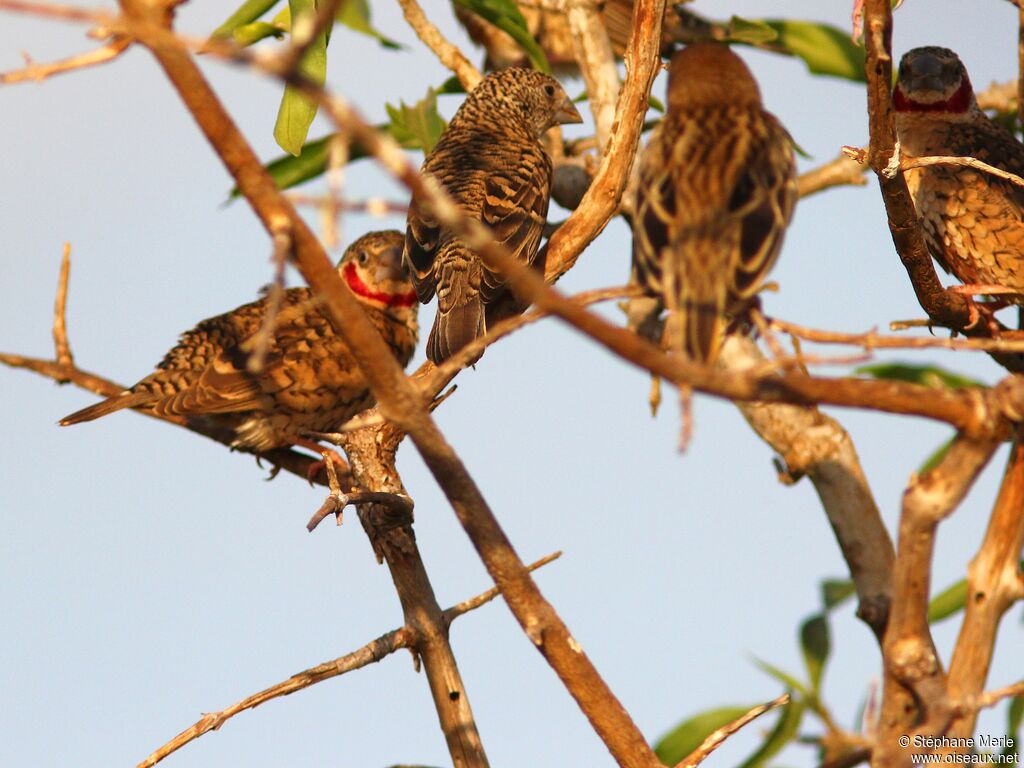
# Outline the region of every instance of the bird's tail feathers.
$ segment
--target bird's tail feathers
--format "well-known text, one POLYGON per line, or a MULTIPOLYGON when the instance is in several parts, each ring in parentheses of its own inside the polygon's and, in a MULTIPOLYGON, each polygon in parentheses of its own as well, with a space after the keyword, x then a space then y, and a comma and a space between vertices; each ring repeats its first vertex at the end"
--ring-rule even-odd
POLYGON ((427 343, 427 356, 434 364, 439 364, 453 355, 475 339, 483 335, 485 331, 484 310, 480 297, 476 294, 454 304, 446 312, 439 309, 427 343))
POLYGON ((58 422, 62 426, 67 426, 93 420, 122 409, 135 407, 141 405, 152 398, 146 393, 133 393, 127 391, 75 412, 63 418, 58 422))

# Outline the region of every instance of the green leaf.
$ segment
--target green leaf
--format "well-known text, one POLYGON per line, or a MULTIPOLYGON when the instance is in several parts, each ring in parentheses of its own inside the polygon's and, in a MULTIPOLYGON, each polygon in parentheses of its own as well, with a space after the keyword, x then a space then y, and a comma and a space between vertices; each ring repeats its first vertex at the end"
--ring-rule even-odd
POLYGON ((759 768, 765 764, 795 738, 805 711, 805 704, 801 701, 792 699, 783 707, 775 726, 758 749, 742 764, 740 768, 759 768))
POLYGON ((371 17, 369 4, 367 0, 345 0, 338 9, 336 20, 354 31, 364 34, 378 40, 382 47, 393 49, 402 49, 401 45, 379 32, 371 23, 371 17))
POLYGON ((661 113, 665 113, 665 107, 663 103, 653 95, 650 95, 648 101, 650 107, 661 113))
POLYGON ((276 4, 279 0, 246 0, 234 13, 211 34, 211 38, 225 38, 231 35, 237 29, 258 19, 276 4))
POLYGON ((886 363, 859 367, 853 372, 870 376, 874 378, 897 380, 920 384, 931 387, 963 388, 968 387, 986 387, 985 383, 946 370, 938 366, 897 363, 886 363))
POLYGON ((855 594, 855 586, 852 580, 827 580, 821 581, 822 602, 825 610, 830 610, 838 606, 847 600, 855 594))
POLYGON ((403 147, 413 149, 422 149, 426 155, 433 148, 446 126, 444 119, 438 113, 436 103, 436 91, 429 89, 426 97, 410 107, 403 102, 397 107, 388 104, 384 105, 390 118, 389 132, 403 147))
POLYGON ((955 440, 955 435, 954 435, 937 448, 922 464, 917 470, 918 474, 922 474, 935 468, 943 459, 955 440))
POLYGON ((655 755, 666 765, 675 765, 689 755, 714 731, 732 722, 747 713, 752 707, 724 707, 700 713, 683 722, 659 740, 654 746, 655 755))
POLYGON ((964 609, 966 603, 968 588, 966 580, 960 580, 949 587, 931 600, 928 609, 928 622, 937 622, 947 618, 964 609))
POLYGON ((811 73, 833 76, 860 82, 865 82, 865 57, 863 48, 853 43, 847 33, 830 25, 797 20, 774 19, 761 22, 776 32, 777 36, 770 46, 802 59, 811 73))
POLYGON ((268 37, 281 38, 287 33, 287 29, 279 24, 257 21, 236 28, 231 33, 232 38, 239 46, 248 47, 268 37))
POLYGON ((1004 755, 1015 755, 1020 754, 1020 741, 1019 734, 1024 716, 1024 696, 1017 695, 1011 699, 1008 707, 1007 716, 1007 746, 1004 747, 1001 753, 1004 755))
POLYGON ((443 82, 435 92, 439 95, 456 94, 465 94, 466 90, 462 85, 457 76, 453 75, 443 82))
POLYGON ((777 40, 779 36, 778 32, 766 22, 758 20, 749 20, 733 15, 725 29, 728 41, 740 42, 752 45, 759 45, 777 40))
POLYGON ((800 628, 800 644, 812 689, 816 695, 819 691, 821 680, 830 649, 829 627, 824 615, 818 614, 805 621, 800 628))
MULTIPOLYGON (((274 136, 279 146, 286 151, 296 156, 300 154, 311 124, 317 112, 317 104, 295 87, 288 84, 282 97, 274 130, 274 136)), ((327 48, 330 29, 325 29, 309 47, 298 66, 299 72, 317 85, 323 86, 326 78, 327 48)), ((316 0, 289 0, 289 8, 293 21, 303 14, 316 13, 316 0)))
POLYGON ((544 52, 529 31, 526 22, 514 0, 454 0, 458 5, 475 13, 510 35, 521 47, 535 67, 544 72, 550 73, 551 69, 544 52))
POLYGON ((806 686, 790 674, 775 666, 769 663, 754 657, 752 660, 755 665, 770 676, 783 683, 786 688, 797 691, 805 698, 809 698, 810 694, 806 686))

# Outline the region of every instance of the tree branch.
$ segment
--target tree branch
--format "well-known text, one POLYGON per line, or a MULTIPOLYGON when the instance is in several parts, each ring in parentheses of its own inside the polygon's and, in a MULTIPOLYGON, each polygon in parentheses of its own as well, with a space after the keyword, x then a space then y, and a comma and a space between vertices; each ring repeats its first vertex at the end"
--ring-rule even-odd
POLYGON ((989 440, 972 440, 960 433, 936 467, 913 479, 904 494, 899 527, 899 540, 893 576, 893 596, 889 623, 883 643, 884 677, 882 706, 872 764, 888 768, 910 765, 912 751, 899 746, 898 737, 910 734, 919 723, 940 721, 950 716, 950 704, 946 691, 946 676, 933 641, 927 616, 934 540, 939 523, 954 511, 993 454, 997 444, 989 440))
MULTIPOLYGON (((872 630, 881 643, 887 621, 892 595, 893 544, 883 522, 850 436, 837 421, 824 414, 815 406, 797 406, 751 402, 736 404, 744 417, 757 434, 782 457, 786 470, 784 482, 794 482, 806 474, 813 484, 832 527, 856 588, 859 604, 857 614, 872 630)), ((765 360, 756 344, 748 338, 734 337, 727 340, 722 352, 722 365, 730 371, 742 371, 765 360)))
POLYGON ((473 89, 483 78, 480 72, 457 47, 448 41, 427 17, 416 0, 398 0, 405 18, 420 39, 437 57, 442 64, 454 73, 467 92, 473 89))
MULTIPOLYGON (((218 730, 227 721, 241 712, 252 709, 271 700, 285 696, 319 683, 380 661, 389 655, 403 648, 415 649, 417 640, 416 632, 407 625, 384 634, 360 648, 345 655, 295 674, 288 679, 249 696, 233 705, 217 712, 205 714, 199 721, 150 754, 147 758, 138 764, 137 768, 150 768, 192 741, 213 730, 218 730)), ((447 609, 443 614, 448 622, 487 603, 500 593, 495 587, 447 609)), ((555 553, 530 564, 529 569, 533 571, 557 558, 560 553, 555 553)))
MULTIPOLYGON (((1020 568, 1021 551, 1024 545, 1024 444, 1019 435, 1012 447, 1000 490, 994 506, 982 544, 968 567, 968 585, 965 615, 949 667, 949 696, 954 700, 966 700, 980 695, 986 682, 1000 622, 1007 610, 1018 600, 1024 599, 1024 576, 1020 568)), ((977 712, 975 708, 954 721, 948 732, 952 737, 973 735, 977 712)))

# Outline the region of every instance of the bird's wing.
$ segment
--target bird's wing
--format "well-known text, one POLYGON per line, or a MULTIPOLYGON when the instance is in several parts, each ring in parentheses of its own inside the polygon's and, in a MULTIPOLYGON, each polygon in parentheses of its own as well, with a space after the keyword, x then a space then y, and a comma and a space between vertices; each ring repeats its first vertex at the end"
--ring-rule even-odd
MULTIPOLYGON (((532 264, 536 258, 548 211, 552 170, 550 160, 540 147, 527 146, 514 154, 515 161, 504 164, 483 177, 483 194, 481 220, 493 231, 495 241, 501 244, 520 262, 532 264)), ((505 283, 500 273, 484 266, 481 285, 481 295, 485 303, 491 302, 503 292, 505 283)))

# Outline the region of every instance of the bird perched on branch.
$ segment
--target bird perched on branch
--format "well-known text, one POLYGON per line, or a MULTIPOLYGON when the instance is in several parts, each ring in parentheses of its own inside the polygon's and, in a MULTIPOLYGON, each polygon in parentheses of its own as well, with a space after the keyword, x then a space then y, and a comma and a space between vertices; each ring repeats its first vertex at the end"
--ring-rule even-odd
POLYGON ((675 53, 670 62, 666 115, 652 135, 640 159, 633 225, 634 264, 640 283, 670 310, 664 341, 694 360, 712 363, 718 355, 727 319, 747 309, 776 259, 797 198, 794 154, 790 137, 778 120, 763 109, 758 85, 742 60, 721 43, 701 42, 675 53))
MULTIPOLYGON (((534 70, 513 68, 490 74, 472 90, 421 167, 441 184, 466 215, 479 220, 493 230, 495 241, 505 246, 519 261, 534 265, 549 205, 552 164, 539 138, 555 124, 581 122, 580 115, 557 80, 534 70)), ((502 275, 486 266, 476 253, 439 222, 419 195, 414 194, 410 203, 404 253, 421 303, 428 303, 436 293, 439 308, 427 345, 427 355, 435 364, 445 360, 500 319, 519 313, 526 307, 508 288, 502 275)))
MULTIPOLYGON (((904 174, 931 255, 941 266, 965 284, 961 290, 970 294, 1017 294, 1008 298, 1015 303, 1024 303, 1024 190, 1023 188, 991 174, 960 165, 939 164, 905 170, 904 174)), ((902 58, 893 97, 901 153, 905 156, 967 156, 1013 174, 1024 175, 1024 146, 1006 129, 992 120, 978 107, 967 71, 955 52, 941 47, 920 47, 907 52, 902 58)))
MULTIPOLYGON (((182 335, 178 344, 167 353, 155 371, 124 392, 61 419, 63 426, 89 421, 127 407, 162 415, 203 421, 232 435, 232 447, 257 453, 291 445, 303 445, 319 453, 320 447, 302 436, 303 431, 331 431, 374 403, 364 376, 343 339, 335 331, 310 288, 290 288, 283 293, 278 313, 272 317, 262 367, 253 373, 249 364, 268 317, 269 296, 204 321, 182 335)), ((401 365, 406 366, 415 348, 418 334, 416 295, 402 263, 403 235, 395 230, 365 234, 348 247, 337 269, 401 365)))

